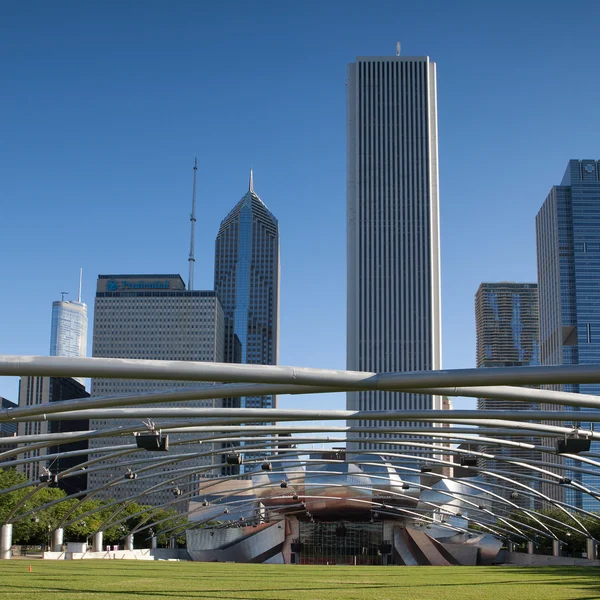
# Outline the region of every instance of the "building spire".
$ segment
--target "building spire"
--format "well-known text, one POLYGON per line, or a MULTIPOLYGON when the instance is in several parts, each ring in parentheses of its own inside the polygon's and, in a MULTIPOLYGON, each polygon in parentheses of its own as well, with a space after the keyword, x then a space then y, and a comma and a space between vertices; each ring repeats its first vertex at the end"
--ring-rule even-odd
POLYGON ((249 190, 247 190, 251 193, 254 193, 253 184, 253 173, 252 168, 250 168, 249 183, 249 190))
POLYGON ((196 204, 196 191, 197 161, 197 157, 195 159, 193 170, 193 184, 192 207, 192 211, 190 217, 191 227, 190 250, 188 261, 189 262, 188 292, 194 289, 195 242, 196 204))

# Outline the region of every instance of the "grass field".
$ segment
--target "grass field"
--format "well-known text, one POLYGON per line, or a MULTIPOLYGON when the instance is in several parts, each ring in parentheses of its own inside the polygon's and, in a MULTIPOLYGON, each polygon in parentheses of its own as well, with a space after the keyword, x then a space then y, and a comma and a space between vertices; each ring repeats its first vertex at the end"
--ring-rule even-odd
POLYGON ((212 599, 244 600, 249 599, 288 600, 372 599, 376 600, 453 599, 465 600, 600 599, 600 568, 438 567, 360 567, 260 565, 181 562, 86 561, 41 561, 13 560, 0 562, 0 599, 5 600, 114 600, 212 599), (30 564, 33 572, 27 572, 30 564))

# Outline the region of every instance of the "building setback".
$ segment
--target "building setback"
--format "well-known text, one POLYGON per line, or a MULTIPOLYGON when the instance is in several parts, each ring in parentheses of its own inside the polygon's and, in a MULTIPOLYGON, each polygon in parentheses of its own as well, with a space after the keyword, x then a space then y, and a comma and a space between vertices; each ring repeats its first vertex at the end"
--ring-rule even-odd
MULTIPOLYGON (((222 308, 214 291, 187 291, 179 274, 128 274, 124 275, 98 275, 94 317, 93 356, 156 360, 174 360, 223 362, 224 324, 222 308)), ((210 472, 199 470, 212 464, 212 458, 187 459, 153 471, 153 479, 124 479, 127 468, 121 464, 132 456, 107 459, 113 468, 89 473, 89 488, 103 487, 121 475, 122 481, 100 493, 99 497, 121 499, 141 492, 149 486, 164 481, 168 483, 169 474, 174 468, 198 467, 200 476, 207 476, 210 472)), ((92 380, 92 396, 139 393, 194 386, 202 388, 202 384, 181 381, 133 380, 100 378, 92 380)), ((90 443, 90 458, 100 456, 98 449, 132 443, 133 437, 112 436, 94 439, 90 443)), ((172 488, 166 487, 143 497, 143 503, 158 505, 173 499, 172 488)), ((157 407, 162 406, 211 407, 220 405, 220 401, 212 400, 193 401, 151 405, 157 407)), ((91 429, 103 429, 115 427, 115 420, 91 419, 91 429)), ((190 451, 188 447, 170 444, 169 456, 190 451)), ((122 427, 142 425, 140 419, 121 419, 118 423, 122 427)), ((138 457, 156 458, 158 454, 145 452, 134 455, 138 457)), ((188 438, 188 434, 170 435, 171 441, 188 438)), ((187 492, 186 482, 182 479, 178 486, 187 492)), ((196 480, 196 475, 190 475, 189 484, 196 480)))
MULTIPOLYGON (((529 366, 539 365, 538 287, 536 283, 497 282, 481 284, 475 295, 475 309, 477 340, 476 345, 476 362, 478 368, 529 366)), ((484 446, 479 450, 494 454, 502 459, 518 461, 523 460, 541 460, 545 458, 540 451, 510 446, 484 446)), ((539 489, 537 482, 531 479, 532 471, 526 468, 507 463, 502 460, 483 459, 479 461, 486 470, 508 471, 522 484, 539 489)), ((534 410, 538 408, 537 403, 479 398, 477 404, 478 410, 510 411, 515 410, 534 410)), ((501 486, 492 490, 522 507, 532 509, 542 505, 527 494, 519 494, 516 498, 511 496, 502 481, 486 476, 486 482, 501 486)), ((510 441, 541 445, 540 437, 524 437, 505 438, 510 441)), ((561 488, 556 488, 553 498, 559 499, 561 488)), ((495 507, 500 511, 506 510, 506 504, 495 507)))
MULTIPOLYGON (((348 67, 347 97, 347 369, 365 371, 417 371, 441 368, 441 326, 436 67, 428 57, 360 57, 348 67)), ((347 408, 351 410, 441 409, 441 398, 417 394, 367 391, 347 393, 347 408)), ((349 449, 381 449, 385 446, 355 441, 348 444, 349 449)), ((380 426, 383 422, 359 421, 358 426, 380 426)))
MULTIPOLYGON (((597 364, 600 360, 600 161, 588 159, 584 160, 570 160, 560 185, 552 187, 536 218, 536 234, 540 321, 540 359, 542 365, 577 364, 597 364)), ((596 511, 600 509, 600 502, 569 486, 566 490, 566 499, 568 503, 587 510, 596 511)), ((600 384, 562 385, 563 391, 600 395, 600 384)), ((600 477, 573 472, 569 477, 585 486, 599 489, 600 477)), ((592 451, 599 452, 600 444, 592 443, 592 451)), ((589 428, 591 423, 581 423, 582 427, 589 428)), ((557 408, 553 405, 543 407, 549 410, 557 408)), ((574 423, 578 422, 574 414, 574 423)))
MULTIPOLYGON (((277 220, 254 191, 251 171, 248 191, 221 223, 215 245, 215 263, 214 286, 223 308, 225 323, 225 361, 232 363, 274 365, 278 363, 279 297, 279 233, 277 220)), ((273 408, 277 407, 277 396, 264 396, 227 399, 227 405, 232 407, 273 408)))

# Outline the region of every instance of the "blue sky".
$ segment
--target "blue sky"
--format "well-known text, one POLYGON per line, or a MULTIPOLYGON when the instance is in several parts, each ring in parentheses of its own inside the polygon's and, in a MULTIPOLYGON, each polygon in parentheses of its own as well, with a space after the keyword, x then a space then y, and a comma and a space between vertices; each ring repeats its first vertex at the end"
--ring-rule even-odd
MULTIPOLYGON (((438 87, 444 368, 473 367, 475 346, 473 295, 481 281, 536 281, 534 218, 552 185, 559 184, 569 158, 599 158, 600 82, 598 74, 600 2, 421 2, 383 1, 144 2, 6 1, 0 3, 0 112, 0 229, 3 271, 0 288, 0 354, 48 354, 51 305, 65 289, 75 298, 79 267, 84 268, 84 298, 92 309, 96 275, 116 272, 187 272, 193 158, 199 158, 196 288, 212 288, 214 241, 220 221, 246 191, 249 166, 254 168, 255 189, 280 222, 282 266, 280 364, 345 368, 345 66, 357 56, 394 54, 398 39, 404 55, 429 55, 438 65, 438 87)), ((344 408, 344 395, 280 399, 280 406, 344 408)), ((16 400, 17 380, 2 378, 0 394, 16 400)))

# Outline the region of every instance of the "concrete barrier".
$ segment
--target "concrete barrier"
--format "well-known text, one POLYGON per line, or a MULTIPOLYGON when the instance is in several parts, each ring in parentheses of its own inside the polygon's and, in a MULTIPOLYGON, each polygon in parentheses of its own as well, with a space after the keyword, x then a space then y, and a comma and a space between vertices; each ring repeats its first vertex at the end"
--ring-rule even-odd
POLYGON ((145 560, 149 561, 156 560, 169 560, 173 561, 182 560, 191 560, 186 549, 162 549, 143 549, 108 551, 94 552, 95 551, 77 552, 45 552, 42 557, 47 560, 72 560, 95 559, 126 560, 145 560))
POLYGON ((498 558, 505 563, 523 566, 578 566, 595 567, 600 566, 600 560, 592 560, 585 558, 574 558, 562 556, 540 555, 536 554, 520 553, 504 551, 503 555, 498 558))

